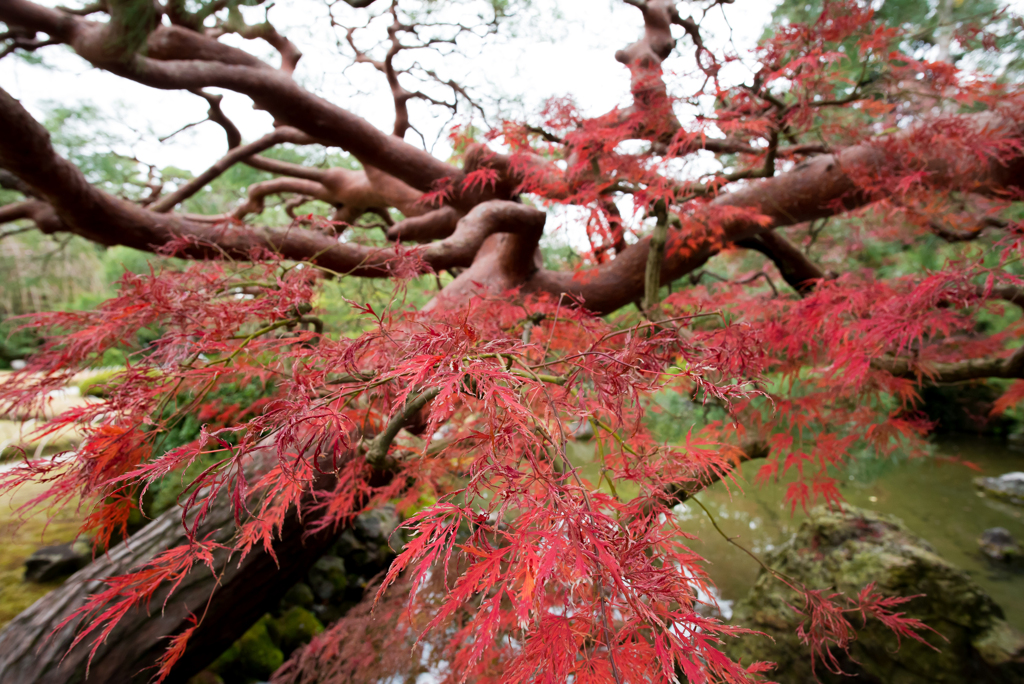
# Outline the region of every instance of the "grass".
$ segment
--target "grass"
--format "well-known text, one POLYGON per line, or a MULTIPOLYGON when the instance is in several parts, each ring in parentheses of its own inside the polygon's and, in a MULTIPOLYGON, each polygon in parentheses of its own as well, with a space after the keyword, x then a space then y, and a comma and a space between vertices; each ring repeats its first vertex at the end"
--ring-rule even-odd
POLYGON ((0 496, 0 629, 18 614, 61 583, 37 584, 23 581, 23 563, 38 547, 63 543, 75 539, 82 519, 74 503, 57 510, 46 510, 20 511, 20 507, 44 491, 44 485, 30 484, 13 493, 0 496))

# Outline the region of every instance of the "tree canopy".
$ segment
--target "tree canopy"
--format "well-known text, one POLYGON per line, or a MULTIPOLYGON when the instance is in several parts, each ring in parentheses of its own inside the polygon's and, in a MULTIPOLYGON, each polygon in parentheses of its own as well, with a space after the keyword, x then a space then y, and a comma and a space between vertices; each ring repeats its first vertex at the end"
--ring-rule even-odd
MULTIPOLYGON (((273 17, 302 9, 289 1, 103 0, 71 9, 28 0, 0 1, 2 59, 46 60, 47 50, 69 49, 88 65, 157 90, 186 91, 204 99, 226 138, 225 156, 200 174, 149 165, 113 149, 96 111, 59 106, 42 122, 0 88, 0 240, 30 231, 93 245, 152 253, 160 258, 123 273, 109 299, 23 319, 42 339, 25 369, 0 384, 0 406, 30 415, 81 369, 120 361, 99 402, 65 412, 45 429, 77 425, 88 437, 74 453, 26 460, 0 475, 0 488, 45 481, 41 506, 81 499, 89 514, 83 529, 102 552, 123 539, 149 488, 184 477, 173 545, 105 560, 108 577, 60 617, 58 646, 74 655, 46 675, 94 667, 98 677, 185 681, 261 614, 215 615, 253 591, 273 593, 326 539, 361 513, 391 502, 403 513, 403 548, 374 594, 282 667, 275 682, 380 681, 427 672, 444 681, 755 682, 771 665, 734 662, 721 651, 724 641, 751 636, 705 611, 712 584, 674 507, 753 459, 764 461, 757 478, 787 481, 791 508, 842 501, 836 477, 854 459, 922 449, 934 423, 918 409, 923 389, 948 383, 990 383, 1000 392, 995 411, 1014 411, 1024 395, 1023 256, 1024 96, 1020 86, 1023 21, 1001 3, 833 0, 780 3, 756 48, 744 51, 706 29, 712 15, 737 16, 745 3, 621 0, 640 37, 608 48, 630 78, 619 105, 595 114, 561 96, 527 112, 436 67, 510 31, 539 30, 516 19, 547 7, 522 0, 349 0, 326 3, 339 61, 372 66, 394 107, 386 121, 366 120, 295 78, 301 46, 275 28, 273 17), (275 121, 262 137, 247 142, 222 108, 223 91, 243 95, 275 121), (417 110, 450 115, 447 144, 435 145, 417 127, 417 110), (670 415, 673 400, 705 406, 703 419, 682 425, 670 415), (110 654, 156 634, 161 642, 131 655, 130 673, 110 654), (594 462, 574 460, 571 444, 592 432, 594 462), (141 630, 147 610, 177 597, 176 608, 141 630), (224 387, 252 387, 243 406, 226 404, 224 387)), ((820 667, 835 669, 860 620, 880 620, 902 638, 928 640, 928 626, 900 612, 906 597, 834 594, 777 575, 804 598, 802 635, 820 667)), ((0 664, 26 674, 42 663, 21 646, 0 656, 0 664)))

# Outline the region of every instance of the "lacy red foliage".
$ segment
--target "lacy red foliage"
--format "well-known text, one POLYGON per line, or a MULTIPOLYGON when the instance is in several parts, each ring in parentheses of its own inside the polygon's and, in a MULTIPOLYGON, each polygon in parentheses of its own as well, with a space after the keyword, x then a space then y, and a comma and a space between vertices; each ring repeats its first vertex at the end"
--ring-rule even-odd
MULTIPOLYGON (((49 343, 0 390, 3 407, 29 412, 109 349, 130 346, 139 330, 159 330, 156 342, 133 354, 104 401, 64 413, 48 429, 77 425, 88 434, 80 449, 57 457, 28 460, 0 475, 0 490, 43 480, 49 487, 32 505, 82 498, 90 512, 82 529, 104 546, 122 535, 139 492, 190 465, 205 463, 180 500, 192 544, 168 551, 107 586, 71 617, 91 617, 78 639, 104 638, 129 608, 168 594, 195 565, 212 565, 213 543, 196 535, 217 497, 230 499, 238 529, 229 547, 238 559, 260 547, 270 553, 291 509, 309 515, 308 533, 335 528, 384 503, 398 503, 408 541, 381 581, 372 605, 361 606, 317 639, 279 674, 279 681, 366 681, 448 663, 438 674, 444 681, 743 682, 766 670, 766 664, 735 664, 721 652, 722 641, 747 632, 705 615, 699 596, 711 596, 710 579, 672 507, 714 481, 731 478, 739 462, 770 452, 759 479, 789 478, 786 498, 792 508, 842 501, 834 476, 857 454, 920 450, 930 424, 912 408, 922 381, 953 373, 964 359, 1008 360, 1024 333, 1018 321, 988 336, 974 334, 997 293, 1024 285, 1006 266, 1024 255, 1020 223, 1006 222, 997 257, 981 251, 940 269, 881 279, 868 270, 817 279, 805 296, 775 296, 747 287, 753 277, 676 291, 642 322, 595 317, 578 302, 511 291, 458 301, 439 299, 428 312, 349 303, 362 317, 351 337, 325 335, 317 315, 319 271, 260 252, 250 264, 208 263, 123 279, 120 294, 93 311, 42 314, 27 324, 51 331, 49 343), (653 394, 677 391, 728 415, 674 445, 656 440, 644 418, 653 394), (233 422, 203 406, 212 387, 254 379, 274 383, 274 395, 233 422), (160 452, 160 438, 184 416, 199 413, 208 424, 191 444, 160 452), (595 464, 575 464, 567 446, 584 426, 594 429, 595 464)), ((853 250, 869 239, 908 239, 951 217, 950 196, 988 190, 958 171, 969 157, 997 167, 1021 153, 1019 137, 965 118, 912 126, 903 136, 881 136, 916 117, 913 105, 945 99, 978 108, 1008 99, 1003 86, 898 53, 901 32, 877 25, 869 8, 854 1, 829 3, 816 23, 780 26, 763 45, 754 88, 728 88, 717 81, 720 68, 735 56, 697 62, 706 94, 722 103, 714 115, 683 126, 671 112, 689 101, 667 95, 660 65, 632 61, 634 106, 588 119, 569 100, 549 100, 536 127, 509 121, 492 134, 509 153, 465 174, 459 187, 447 177, 421 198, 429 206, 499 186, 499 161, 537 202, 584 207, 592 262, 608 263, 639 237, 636 218, 669 223, 668 259, 697 256, 728 246, 727 226, 741 221, 763 230, 775 225, 766 211, 715 201, 724 185, 794 167, 808 153, 783 144, 813 129, 826 143, 817 152, 873 139, 869 161, 844 170, 856 187, 834 204, 879 199, 835 251, 853 250), (732 157, 728 167, 680 182, 669 169, 696 150, 713 148, 732 157), (910 81, 919 84, 901 107, 885 96, 910 81), (624 217, 610 194, 630 193, 635 217, 624 217), (629 152, 639 138, 658 154, 629 152), (900 160, 879 171, 878 156, 900 160), (862 94, 870 73, 875 97, 862 94)), ((917 639, 926 626, 896 611, 907 598, 881 596, 871 585, 855 598, 791 584, 803 596, 801 634, 816 659, 832 670, 857 633, 849 618, 878 619, 900 636, 917 639)), ((425 271, 416 251, 395 245, 391 268, 398 279, 425 271)), ((155 678, 166 677, 195 627, 174 636, 155 678)), ((981 213, 996 218, 1017 195, 989 197, 981 213)), ((996 406, 1004 410, 1024 397, 1019 380, 996 406)))
MULTIPOLYGON (((446 644, 435 655, 449 660, 453 679, 530 678, 536 670, 596 681, 671 678, 678 668, 692 681, 744 681, 748 671, 722 656, 716 644, 743 631, 699 614, 697 595, 710 595, 706 573, 671 510, 679 487, 693 489, 730 474, 738 454, 715 430, 680 447, 657 443, 643 423, 644 396, 668 387, 753 412, 771 349, 857 365, 856 349, 822 328, 850 331, 845 309, 861 322, 856 345, 889 344, 894 352, 933 329, 949 330, 962 319, 947 309, 922 320, 920 330, 890 329, 903 319, 881 305, 893 285, 878 286, 871 299, 874 320, 855 313, 864 307, 834 282, 807 299, 762 306, 761 322, 698 329, 683 294, 666 303, 681 313, 664 321, 620 328, 554 301, 478 298, 463 306, 424 313, 365 310, 368 331, 354 338, 333 339, 308 330, 315 282, 311 271, 268 261, 245 267, 194 265, 181 272, 125 278, 122 295, 89 314, 47 314, 45 321, 64 330, 5 390, 10 401, 27 402, 58 376, 88 364, 108 346, 146 325, 165 332, 111 387, 109 401, 61 417, 57 423, 95 424, 88 441, 75 453, 26 463, 3 474, 5 488, 44 474, 54 500, 86 493, 94 506, 86 529, 107 540, 123 524, 130 493, 199 459, 215 459, 195 480, 183 502, 183 521, 196 530, 216 496, 229 495, 240 527, 233 546, 242 557, 258 544, 273 553, 273 540, 291 506, 322 512, 311 531, 341 524, 363 511, 395 499, 412 514, 403 525, 410 539, 379 588, 378 599, 398 580, 407 583, 408 606, 401 619, 422 633, 444 632, 446 644), (150 457, 156 439, 178 416, 159 412, 169 393, 188 390, 195 399, 179 411, 197 408, 213 383, 274 377, 278 390, 258 414, 237 426, 204 430, 197 442, 150 457), (585 475, 565 452, 574 421, 593 425, 601 468, 585 475), (387 430, 426 392, 432 397, 416 436, 387 430), (443 598, 426 589, 431 581, 443 581, 443 598), (794 321, 793 306, 802 325, 781 327, 778 316, 794 321), (394 474, 383 484, 372 484, 381 469, 394 474), (437 503, 415 512, 424 497, 437 503), (627 486, 634 496, 614 495, 627 486)), ((777 399, 779 411, 760 419, 777 430, 788 423, 802 433, 802 450, 777 433, 771 443, 784 465, 811 479, 794 483, 794 501, 839 500, 826 468, 840 463, 855 437, 834 435, 824 425, 859 412, 820 395, 815 399, 777 399)), ((211 556, 208 543, 196 538, 193 545, 165 553, 131 575, 115 579, 75 615, 93 615, 80 640, 95 632, 102 638, 124 613, 211 556)), ((817 648, 847 645, 851 628, 814 626, 828 601, 808 592, 815 602, 809 630, 817 648)), ((902 309, 953 294, 925 282, 892 303, 902 309)), ((862 365, 837 386, 834 367, 823 376, 833 392, 859 392, 871 373, 862 365)), ((187 636, 177 637, 161 668, 166 674, 187 636)), ((878 601, 860 612, 893 620, 878 601)))

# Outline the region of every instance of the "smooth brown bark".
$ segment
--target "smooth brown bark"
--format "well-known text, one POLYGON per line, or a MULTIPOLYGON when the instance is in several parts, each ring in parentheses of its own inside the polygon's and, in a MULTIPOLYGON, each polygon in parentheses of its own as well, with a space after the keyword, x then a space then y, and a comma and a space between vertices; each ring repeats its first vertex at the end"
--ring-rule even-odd
POLYGON ((737 246, 757 251, 765 255, 775 264, 783 278, 796 292, 803 296, 812 292, 819 281, 830 276, 813 262, 798 248, 777 232, 773 230, 748 239, 736 242, 737 246))
MULTIPOLYGON (((11 134, 0 139, 0 165, 17 175, 37 192, 52 208, 62 228, 103 244, 119 244, 152 251, 185 237, 191 242, 182 249, 182 255, 198 258, 223 258, 250 259, 255 249, 269 249, 288 259, 307 260, 340 273, 366 277, 390 277, 395 256, 394 248, 375 248, 339 242, 336 238, 309 230, 257 228, 230 221, 212 225, 189 220, 177 215, 157 213, 107 194, 90 185, 76 167, 56 154, 49 142, 48 133, 7 93, 0 89, 0 122, 11 134)), ((454 234, 445 240, 418 248, 416 253, 426 268, 435 270, 469 266, 483 242, 493 233, 523 231, 530 234, 534 249, 543 225, 544 213, 517 203, 495 200, 478 205, 460 221, 454 234)))

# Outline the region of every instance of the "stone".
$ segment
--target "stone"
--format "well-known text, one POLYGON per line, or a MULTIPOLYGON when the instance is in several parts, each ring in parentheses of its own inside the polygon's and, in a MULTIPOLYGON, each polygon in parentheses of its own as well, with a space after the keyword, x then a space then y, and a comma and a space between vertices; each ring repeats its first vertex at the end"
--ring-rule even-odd
POLYGON ((1010 472, 997 478, 989 477, 979 477, 974 480, 975 485, 990 497, 1024 507, 1024 472, 1010 472))
POLYGON ((187 684, 225 684, 223 679, 216 674, 208 670, 204 670, 199 673, 188 680, 187 684))
POLYGON ((858 677, 854 680, 831 673, 819 664, 816 672, 812 672, 810 654, 795 633, 805 618, 792 608, 803 604, 797 593, 763 570, 747 597, 735 605, 733 624, 762 632, 768 636, 745 636, 726 642, 726 653, 746 665, 759 661, 773 661, 779 666, 768 677, 787 684, 858 682, 865 684, 964 684, 979 682, 998 684, 1024 684, 1024 637, 1005 622, 1002 610, 966 574, 938 556, 928 543, 910 532, 898 519, 845 505, 837 510, 815 508, 794 537, 766 557, 767 564, 774 570, 813 590, 839 591, 853 598, 871 582, 885 596, 917 596, 898 608, 938 632, 920 634, 938 650, 904 637, 899 643, 894 634, 876 620, 852 621, 859 634, 848 655, 834 652, 843 670, 858 677))
POLYGON ((24 580, 33 582, 42 583, 55 581, 70 576, 90 563, 92 559, 92 547, 86 540, 76 540, 65 544, 43 547, 35 551, 25 562, 25 569, 24 580))
POLYGON ((312 612, 299 606, 294 606, 274 621, 272 631, 277 643, 286 657, 300 647, 308 643, 317 635, 324 631, 324 627, 312 612))
POLYGON ((343 531, 334 547, 333 554, 344 559, 349 571, 356 575, 371 577, 386 567, 403 546, 404 540, 398 527, 400 519, 393 505, 386 505, 378 509, 358 515, 352 527, 343 531))
POLYGON ((288 590, 282 598, 281 603, 281 609, 286 610, 294 606, 309 609, 313 607, 315 600, 314 594, 310 586, 304 582, 299 582, 288 590))
POLYGON ((357 535, 365 541, 386 545, 391 535, 399 525, 400 521, 394 506, 389 504, 377 509, 358 515, 353 523, 357 535))
POLYGON ((309 584, 315 597, 323 602, 330 602, 343 597, 348 586, 348 580, 345 563, 340 557, 330 555, 319 558, 309 572, 309 584))
POLYGON ((1001 527, 986 529, 978 541, 982 553, 991 560, 1002 563, 1014 564, 1024 559, 1024 554, 1020 546, 1012 536, 1009 531, 1001 527))

